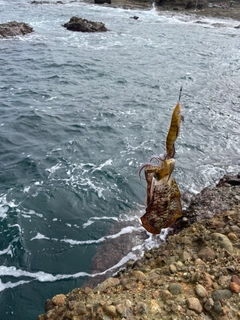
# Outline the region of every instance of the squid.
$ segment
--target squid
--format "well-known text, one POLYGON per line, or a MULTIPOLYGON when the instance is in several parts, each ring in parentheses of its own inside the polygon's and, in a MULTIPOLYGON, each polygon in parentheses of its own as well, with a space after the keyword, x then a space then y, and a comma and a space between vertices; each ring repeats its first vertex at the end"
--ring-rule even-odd
POLYGON ((155 234, 159 234, 163 228, 170 227, 178 218, 182 216, 181 195, 177 184, 174 178, 170 177, 175 167, 175 160, 173 159, 175 154, 175 142, 179 135, 182 117, 180 99, 182 90, 181 86, 179 97, 179 100, 173 111, 170 125, 166 141, 166 153, 163 155, 155 155, 151 157, 149 162, 143 164, 139 170, 139 177, 144 168, 146 183, 147 181, 147 188, 146 213, 141 218, 142 226, 149 232, 155 234), (156 160, 157 164, 153 164, 152 160, 156 160))

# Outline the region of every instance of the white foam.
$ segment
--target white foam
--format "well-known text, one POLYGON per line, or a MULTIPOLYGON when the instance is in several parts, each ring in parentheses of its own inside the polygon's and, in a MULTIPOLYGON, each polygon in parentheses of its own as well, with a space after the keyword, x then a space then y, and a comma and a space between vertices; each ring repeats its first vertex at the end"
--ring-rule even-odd
POLYGON ((50 173, 50 176, 55 173, 55 172, 61 168, 61 164, 55 164, 57 165, 53 166, 50 168, 45 169, 46 171, 50 173))
POLYGON ((17 282, 12 283, 12 282, 3 283, 0 278, 0 292, 4 290, 9 288, 13 288, 20 285, 25 284, 30 282, 31 281, 26 281, 22 280, 17 282))
POLYGON ((0 206, 0 217, 2 220, 6 218, 7 214, 6 214, 8 210, 8 207, 4 206, 0 206))
POLYGON ((0 251, 0 255, 9 254, 12 256, 12 246, 10 243, 9 246, 5 249, 0 251))
POLYGON ((45 236, 42 234, 38 232, 36 236, 30 239, 30 241, 37 240, 42 240, 43 239, 50 240, 50 238, 45 236))
POLYGON ((102 164, 98 167, 95 168, 95 170, 94 168, 92 172, 99 170, 100 172, 102 169, 102 168, 108 165, 112 165, 113 161, 112 159, 109 159, 107 160, 102 164))
POLYGON ((86 227, 91 225, 92 224, 96 221, 101 220, 105 220, 109 221, 110 220, 119 221, 119 219, 115 217, 111 217, 103 216, 101 217, 91 217, 87 222, 82 225, 84 229, 85 227, 86 229, 86 227))
POLYGON ((23 192, 26 193, 28 193, 30 189, 30 186, 26 187, 25 186, 23 192))
POLYGON ((103 192, 105 189, 101 187, 96 186, 89 178, 85 178, 83 184, 80 184, 86 186, 87 186, 94 190, 97 194, 99 198, 101 198, 105 199, 104 195, 103 197, 103 192))
POLYGON ((134 231, 142 231, 144 227, 140 227, 128 226, 121 229, 118 233, 111 235, 106 236, 95 240, 86 240, 82 241, 70 239, 62 239, 59 241, 63 242, 68 243, 72 245, 78 245, 89 244, 100 243, 105 241, 108 239, 114 239, 124 234, 131 233, 134 231))

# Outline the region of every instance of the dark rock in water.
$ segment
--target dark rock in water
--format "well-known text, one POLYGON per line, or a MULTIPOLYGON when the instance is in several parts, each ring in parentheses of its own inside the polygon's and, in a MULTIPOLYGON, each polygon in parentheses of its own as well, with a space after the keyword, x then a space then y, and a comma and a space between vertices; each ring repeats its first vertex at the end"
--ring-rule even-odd
POLYGON ((0 24, 0 38, 10 37, 13 36, 24 35, 30 33, 34 31, 32 27, 31 27, 27 24, 23 22, 19 22, 13 21, 12 22, 4 23, 5 24, 0 24))
POLYGON ((220 187, 230 185, 228 186, 232 185, 232 186, 236 185, 240 185, 240 173, 236 174, 238 175, 227 175, 223 176, 223 179, 222 177, 217 185, 217 187, 220 187))
POLYGON ((209 2, 206 0, 192 1, 194 0, 158 0, 157 2, 156 0, 156 5, 163 6, 169 8, 174 8, 174 10, 183 9, 198 9, 207 8, 209 2))
POLYGON ((111 0, 94 0, 94 3, 97 4, 102 4, 106 3, 111 4, 111 0))
POLYGON ((37 1, 33 0, 35 1, 31 1, 31 4, 63 4, 63 2, 61 1, 52 2, 48 1, 37 1))
POLYGON ((94 22, 74 16, 74 17, 71 18, 69 22, 64 24, 63 26, 69 30, 73 31, 82 32, 104 32, 108 31, 104 24, 101 22, 94 22))

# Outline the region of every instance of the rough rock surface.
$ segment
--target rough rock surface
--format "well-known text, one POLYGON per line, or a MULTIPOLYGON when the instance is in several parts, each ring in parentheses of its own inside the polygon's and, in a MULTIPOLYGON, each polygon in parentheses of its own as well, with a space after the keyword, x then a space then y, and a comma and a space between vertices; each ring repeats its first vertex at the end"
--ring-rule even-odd
POLYGON ((23 22, 19 22, 13 21, 12 22, 4 23, 5 24, 0 24, 0 38, 4 38, 14 36, 20 36, 33 32, 33 28, 31 27, 27 24, 23 22))
MULTIPOLYGON (((235 20, 240 20, 240 1, 232 1, 224 2, 220 0, 209 1, 205 2, 205 0, 201 1, 191 1, 183 0, 185 1, 177 0, 156 1, 148 0, 111 0, 111 7, 121 7, 127 9, 137 9, 137 8, 149 10, 155 2, 155 7, 159 14, 162 12, 175 15, 181 13, 190 14, 196 16, 207 16, 223 18, 231 18, 235 20), (186 4, 189 3, 189 5, 186 4)), ((92 0, 84 0, 85 2, 92 3, 92 0)), ((240 27, 239 25, 236 25, 236 29, 240 27)))
MULTIPOLYGON (((101 319, 106 320, 113 319, 118 320, 127 319, 150 320, 155 319, 170 320, 187 319, 206 320, 210 319, 217 320, 240 319, 240 197, 240 184, 230 185, 229 176, 224 178, 220 184, 218 193, 214 188, 207 188, 203 190, 204 198, 208 191, 212 194, 212 189, 216 193, 217 199, 222 205, 216 204, 218 208, 213 215, 210 211, 214 206, 214 201, 212 197, 212 205, 202 221, 200 215, 201 199, 200 194, 192 200, 192 211, 196 208, 196 215, 192 213, 191 218, 195 217, 196 222, 188 223, 186 228, 171 236, 167 240, 163 245, 145 252, 144 257, 136 261, 129 261, 125 269, 119 273, 116 277, 107 279, 93 288, 87 287, 77 288, 65 295, 61 294, 54 297, 46 302, 45 313, 39 316, 38 320, 57 320, 70 319, 74 320, 101 319)), ((202 213, 206 208, 203 201, 202 213)))
POLYGON ((108 30, 102 22, 94 22, 74 16, 74 17, 71 18, 69 22, 65 23, 63 26, 67 28, 68 30, 82 32, 105 32, 108 30))
POLYGON ((48 1, 37 1, 33 0, 35 1, 31 1, 31 4, 63 4, 63 2, 61 1, 52 2, 48 1))
POLYGON ((197 0, 199 1, 191 0, 158 0, 157 2, 156 0, 156 5, 163 6, 168 9, 170 8, 175 10, 184 9, 200 9, 208 7, 209 1, 207 0, 197 0))

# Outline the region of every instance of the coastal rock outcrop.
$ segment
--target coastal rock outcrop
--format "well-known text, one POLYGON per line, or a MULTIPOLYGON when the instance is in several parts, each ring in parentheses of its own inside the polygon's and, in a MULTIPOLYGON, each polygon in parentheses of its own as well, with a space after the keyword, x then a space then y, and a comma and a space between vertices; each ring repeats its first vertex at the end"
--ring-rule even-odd
POLYGON ((111 0, 94 0, 94 3, 97 4, 105 4, 103 3, 111 4, 111 0))
POLYGON ((240 315, 240 266, 240 187, 237 176, 225 176, 217 187, 208 187, 192 199, 192 218, 194 209, 196 208, 195 221, 178 233, 168 237, 167 241, 160 246, 147 251, 142 258, 134 262, 129 261, 124 270, 120 271, 116 277, 107 279, 93 288, 89 286, 75 289, 65 295, 60 294, 47 301, 45 307, 45 314, 39 315, 38 320, 62 320, 66 319, 81 320, 90 319, 94 320, 105 319, 113 319, 117 320, 126 319, 137 320, 142 319, 147 320, 160 319, 164 320, 175 319, 181 320, 190 319, 196 320, 207 319, 217 320, 238 319, 240 315), (200 212, 204 212, 209 204, 207 216, 201 219, 200 212), (216 205, 217 209, 211 214, 210 212, 216 205), (206 196, 209 191, 210 197, 207 202, 206 196), (204 207, 200 210, 202 199, 204 207), (220 205, 214 201, 220 201, 220 205), (214 200, 213 194, 217 196, 214 200))
POLYGON ((4 38, 14 36, 19 36, 25 35, 34 31, 32 27, 31 27, 27 24, 23 22, 21 22, 11 21, 11 22, 0 24, 0 38, 4 38))
POLYGON ((63 2, 61 1, 52 2, 48 1, 37 1, 33 0, 35 1, 31 1, 31 4, 63 4, 63 2))
POLYGON ((193 223, 200 221, 203 219, 209 219, 213 218, 215 214, 229 210, 234 206, 240 203, 240 174, 236 175, 226 175, 222 177, 216 186, 208 187, 204 188, 198 195, 193 196, 187 209, 183 211, 183 216, 173 225, 169 234, 177 233, 193 223))
POLYGON ((108 31, 104 24, 101 22, 94 22, 84 19, 74 16, 70 19, 71 20, 63 25, 63 26, 69 30, 73 31, 82 32, 104 32, 108 31))
POLYGON ((186 9, 200 9, 208 7, 209 1, 207 0, 196 0, 198 1, 192 0, 157 0, 156 3, 156 5, 167 7, 177 10, 186 9))

